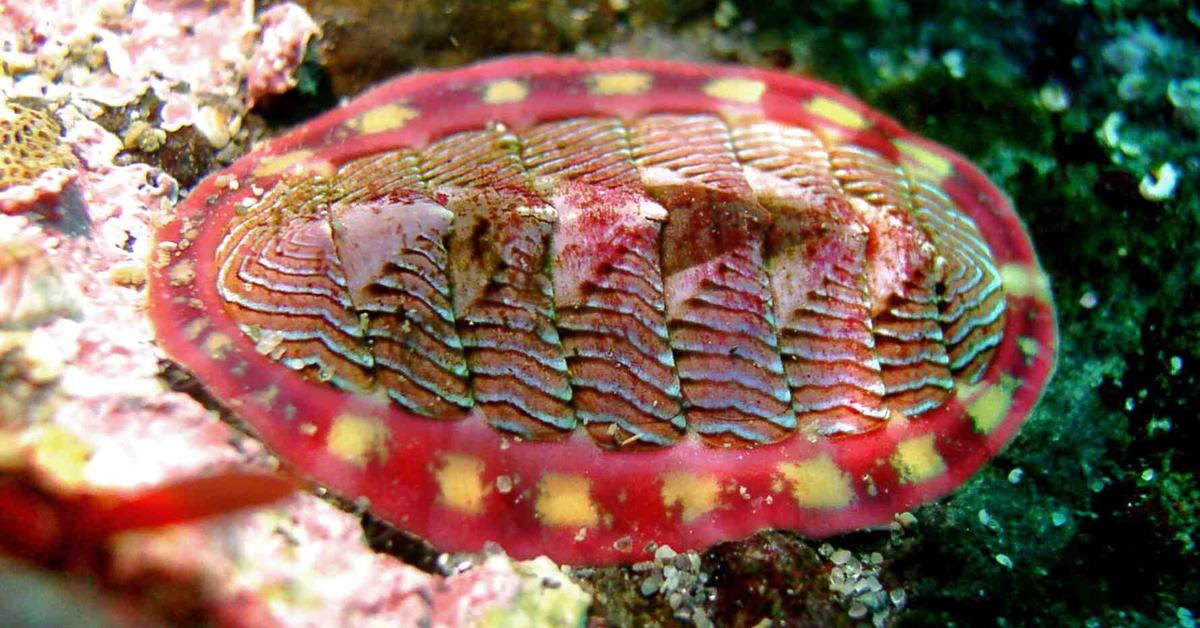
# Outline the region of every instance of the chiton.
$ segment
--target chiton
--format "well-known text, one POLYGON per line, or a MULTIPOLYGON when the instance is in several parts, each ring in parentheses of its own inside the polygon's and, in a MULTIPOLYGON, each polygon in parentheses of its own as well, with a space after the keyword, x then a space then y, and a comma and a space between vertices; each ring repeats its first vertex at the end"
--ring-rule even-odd
POLYGON ((263 146, 200 184, 160 227, 150 284, 150 311, 162 347, 299 473, 347 498, 365 498, 376 515, 447 550, 475 550, 492 540, 518 558, 544 554, 563 562, 608 563, 642 559, 656 544, 695 549, 767 528, 789 528, 816 536, 876 525, 960 485, 1011 439, 1042 393, 1056 357, 1056 327, 1046 279, 1011 204, 973 165, 821 82, 769 70, 656 61, 516 57, 455 70, 401 76, 263 146))

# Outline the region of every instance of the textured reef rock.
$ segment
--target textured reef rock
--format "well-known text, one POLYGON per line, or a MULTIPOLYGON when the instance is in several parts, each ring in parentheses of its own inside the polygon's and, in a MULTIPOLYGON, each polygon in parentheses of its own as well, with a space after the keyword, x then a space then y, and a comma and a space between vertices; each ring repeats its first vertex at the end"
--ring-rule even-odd
POLYGON ((249 104, 265 95, 282 92, 294 84, 293 74, 310 39, 320 31, 300 7, 286 3, 264 11, 256 22, 251 3, 190 0, 117 0, 102 3, 74 0, 52 0, 44 3, 5 2, 0 5, 0 32, 5 33, 5 70, 14 79, 9 94, 60 98, 65 94, 113 108, 128 105, 149 90, 161 102, 160 127, 168 132, 194 124, 218 147, 238 130, 247 102, 242 96, 243 81, 249 81, 249 104))
POLYGON ((249 106, 253 106, 255 102, 267 96, 282 94, 297 85, 298 77, 293 70, 299 67, 310 41, 320 35, 320 29, 306 11, 297 5, 290 3, 285 3, 268 8, 259 15, 260 42, 251 56, 246 71, 249 106))

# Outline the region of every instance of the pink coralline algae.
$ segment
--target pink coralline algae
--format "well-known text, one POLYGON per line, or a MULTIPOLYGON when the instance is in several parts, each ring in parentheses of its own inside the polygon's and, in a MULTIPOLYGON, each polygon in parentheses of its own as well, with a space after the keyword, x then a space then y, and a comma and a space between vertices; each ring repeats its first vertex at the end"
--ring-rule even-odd
POLYGON ((0 1, 0 29, 6 73, 13 77, 9 95, 61 97, 65 94, 111 107, 128 105, 149 90, 162 102, 161 127, 170 132, 188 124, 202 125, 206 136, 221 138, 236 131, 246 107, 259 97, 289 88, 306 44, 319 30, 302 8, 288 2, 265 10, 256 22, 252 3, 230 0, 154 0, 94 2, 90 0, 56 0, 34 3, 0 1), (250 94, 243 97, 247 81, 250 94))
POLYGON ((260 14, 258 21, 261 32, 260 42, 250 59, 247 69, 248 102, 252 105, 263 97, 283 93, 295 86, 297 82, 296 74, 291 70, 299 66, 309 42, 321 33, 319 28, 308 13, 295 4, 287 3, 271 7, 260 14))
POLYGON ((655 61, 522 57, 399 78, 273 141, 203 182, 156 232, 149 305, 160 343, 295 471, 349 499, 364 499, 376 515, 447 550, 478 550, 491 540, 518 558, 546 555, 563 562, 610 563, 640 560, 660 545, 691 550, 774 527, 821 536, 885 523, 898 513, 952 491, 1009 442, 1037 402, 1053 368, 1058 342, 1048 285, 1023 226, 1007 199, 969 162, 823 83, 779 72, 655 61))

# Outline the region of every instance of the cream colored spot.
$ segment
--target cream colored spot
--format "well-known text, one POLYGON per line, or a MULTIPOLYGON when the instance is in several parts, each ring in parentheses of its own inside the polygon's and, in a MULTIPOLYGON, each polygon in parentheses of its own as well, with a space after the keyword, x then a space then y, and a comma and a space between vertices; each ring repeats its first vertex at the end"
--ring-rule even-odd
POLYGON ((989 434, 1001 423, 1007 415, 1012 401, 1011 393, 1002 386, 998 385, 992 385, 986 387, 981 394, 972 401, 967 407, 967 413, 971 418, 977 431, 984 434, 989 434))
POLYGON ((953 164, 946 158, 924 147, 902 139, 898 139, 893 142, 897 149, 904 155, 910 158, 919 166, 930 171, 935 178, 939 181, 948 177, 953 173, 953 164))
POLYGON ((195 262, 191 259, 185 258, 172 265, 168 271, 168 277, 169 283, 173 286, 181 286, 189 284, 195 279, 195 262))
POLYGON ((928 434, 920 436, 912 437, 899 443, 891 459, 892 465, 900 475, 902 482, 911 483, 919 483, 933 478, 945 471, 945 463, 936 449, 934 435, 928 434))
POLYGON ((866 129, 870 124, 861 114, 843 103, 833 99, 818 96, 809 101, 805 108, 811 113, 841 126, 856 130, 866 129))
POLYGON ((224 359, 227 353, 232 347, 232 339, 226 334, 219 332, 212 332, 204 340, 203 347, 211 359, 218 360, 224 359))
POLYGON ((599 520, 599 514, 590 496, 590 481, 583 476, 571 474, 546 473, 538 483, 538 493, 535 504, 536 514, 541 522, 550 526, 575 527, 591 527, 596 525, 599 520))
POLYGON ((1049 302, 1051 298, 1049 285, 1047 276, 1039 270, 1024 264, 1011 263, 1003 265, 1000 269, 1001 279, 1006 292, 1019 297, 1033 297, 1042 301, 1049 302))
POLYGON ((350 126, 356 130, 366 134, 376 133, 395 130, 403 127, 410 121, 418 117, 421 113, 415 109, 398 104, 392 103, 368 110, 351 121, 350 126))
POLYGON ((278 387, 272 384, 265 388, 255 392, 248 396, 249 398, 268 408, 271 407, 278 396, 279 392, 278 387))
POLYGON ((438 485, 440 502, 449 507, 460 512, 473 515, 481 514, 484 508, 483 499, 490 489, 486 488, 482 479, 482 475, 485 468, 483 461, 476 457, 462 454, 448 453, 440 455, 442 464, 434 473, 434 478, 438 485))
POLYGON ((376 419, 348 414, 342 414, 335 419, 326 438, 326 449, 332 454, 364 469, 373 454, 381 462, 385 460, 387 455, 387 442, 390 435, 386 426, 376 419))
POLYGON ((138 261, 129 261, 115 264, 110 268, 109 275, 111 280, 114 284, 125 287, 134 288, 141 286, 146 282, 147 267, 145 263, 138 261))
POLYGON ((733 77, 712 80, 703 87, 704 93, 713 98, 746 104, 755 104, 759 102, 766 89, 765 83, 752 79, 733 77))
POLYGON ((791 485, 794 497, 799 506, 806 508, 815 508, 830 509, 847 507, 853 502, 854 494, 850 476, 838 466, 829 454, 823 454, 798 462, 781 463, 777 469, 791 485))
POLYGON ((523 100, 529 95, 529 88, 525 83, 512 79, 500 79, 487 84, 483 92, 483 99, 485 103, 492 105, 519 102, 523 100))
POLYGON ((193 320, 184 327, 184 336, 188 341, 193 341, 199 337, 208 328, 209 322, 208 318, 203 316, 193 320))
POLYGON ((285 153, 264 159, 256 166, 253 172, 257 176, 268 176, 278 174, 286 170, 311 158, 313 154, 312 150, 303 149, 285 153))
POLYGON ((601 96, 624 95, 637 95, 645 92, 652 86, 653 76, 647 73, 634 71, 624 71, 620 72, 606 72, 596 73, 588 77, 588 86, 592 94, 601 96))
POLYGON ((681 506, 681 516, 684 523, 691 523, 696 519, 716 508, 720 490, 716 476, 681 472, 664 473, 661 493, 664 506, 669 509, 677 504, 681 506))

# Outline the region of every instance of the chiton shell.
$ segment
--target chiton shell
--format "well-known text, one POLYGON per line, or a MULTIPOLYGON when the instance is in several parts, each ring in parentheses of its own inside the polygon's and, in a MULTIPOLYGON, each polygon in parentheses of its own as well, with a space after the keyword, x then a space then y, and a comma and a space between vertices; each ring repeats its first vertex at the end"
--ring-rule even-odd
POLYGON ((815 537, 873 525, 956 488, 1011 439, 1038 399, 1055 363, 1056 331, 1048 287, 1026 233, 1008 201, 973 165, 823 83, 779 72, 659 61, 517 57, 451 71, 403 75, 263 146, 202 183, 158 230, 149 306, 160 344, 297 471, 346 498, 367 498, 374 514, 447 550, 476 550, 493 540, 517 558, 546 554, 562 562, 603 563, 640 560, 655 544, 694 549, 768 528, 792 528, 815 537))

